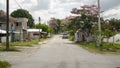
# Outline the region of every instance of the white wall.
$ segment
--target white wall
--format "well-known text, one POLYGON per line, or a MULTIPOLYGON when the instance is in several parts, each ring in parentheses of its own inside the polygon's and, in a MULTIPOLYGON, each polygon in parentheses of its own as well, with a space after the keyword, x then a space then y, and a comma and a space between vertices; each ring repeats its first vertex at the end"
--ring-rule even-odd
MULTIPOLYGON (((2 37, 1 40, 1 42, 6 42, 6 37, 2 37)), ((9 41, 11 41, 11 36, 9 36, 9 41)))

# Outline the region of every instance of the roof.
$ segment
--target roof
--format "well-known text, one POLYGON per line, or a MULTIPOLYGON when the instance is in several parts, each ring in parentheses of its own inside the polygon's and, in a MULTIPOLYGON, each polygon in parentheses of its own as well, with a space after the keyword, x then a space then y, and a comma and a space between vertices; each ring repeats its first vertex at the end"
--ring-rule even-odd
POLYGON ((38 31, 42 32, 42 29, 27 29, 27 32, 40 32, 38 31))
POLYGON ((28 21, 28 19, 26 18, 14 18, 15 20, 15 22, 23 22, 27 23, 28 21))
MULTIPOLYGON (((2 10, 0 10, 0 22, 5 23, 6 23, 6 13, 2 10)), ((10 16, 9 17, 10 22, 14 22, 14 18, 10 16)))
POLYGON ((6 34, 6 31, 5 30, 1 30, 0 28, 0 34, 6 34))

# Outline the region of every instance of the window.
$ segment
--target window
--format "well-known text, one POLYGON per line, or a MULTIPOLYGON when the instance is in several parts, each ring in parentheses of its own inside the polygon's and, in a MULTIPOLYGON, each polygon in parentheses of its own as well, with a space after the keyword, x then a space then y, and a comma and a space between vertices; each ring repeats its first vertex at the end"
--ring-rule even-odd
POLYGON ((21 22, 16 22, 16 26, 18 27, 19 25, 19 27, 23 25, 22 24, 21 22))

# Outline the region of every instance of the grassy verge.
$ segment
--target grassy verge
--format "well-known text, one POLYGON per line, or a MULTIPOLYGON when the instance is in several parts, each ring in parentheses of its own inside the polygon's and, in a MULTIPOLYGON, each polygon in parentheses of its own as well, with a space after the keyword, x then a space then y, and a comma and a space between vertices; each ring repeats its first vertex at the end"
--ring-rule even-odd
POLYGON ((74 36, 70 36, 69 39, 70 41, 74 41, 74 36))
MULTIPOLYGON (((8 51, 14 51, 19 52, 20 50, 14 46, 11 46, 9 50, 7 50, 8 51)), ((5 48, 6 47, 2 45, 1 47, 0 45, 0 51, 6 51, 6 50, 5 48)))
POLYGON ((91 52, 93 52, 93 53, 100 53, 100 54, 120 54, 120 44, 102 43, 102 46, 101 49, 98 47, 95 42, 83 42, 78 45, 81 46, 83 48, 91 52), (102 49, 102 50, 101 50, 102 49))
MULTIPOLYGON (((39 40, 40 39, 30 40, 19 42, 10 42, 10 49, 7 51, 21 51, 15 46, 27 46, 31 47, 36 44, 38 44, 38 42, 41 42, 45 40, 46 39, 42 38, 39 40)), ((0 51, 5 51, 5 47, 6 43, 2 43, 0 47, 0 51)))
POLYGON ((0 68, 10 68, 11 66, 11 64, 6 61, 0 61, 0 68))

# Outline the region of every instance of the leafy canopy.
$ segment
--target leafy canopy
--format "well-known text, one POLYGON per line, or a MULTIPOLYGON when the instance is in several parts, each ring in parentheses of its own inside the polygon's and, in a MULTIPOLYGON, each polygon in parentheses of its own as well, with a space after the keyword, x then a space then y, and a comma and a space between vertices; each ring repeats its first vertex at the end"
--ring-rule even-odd
POLYGON ((34 20, 32 16, 29 12, 30 11, 28 11, 24 9, 18 9, 14 11, 11 13, 12 18, 13 17, 18 18, 27 18, 28 20, 27 25, 30 27, 28 28, 33 28, 34 26, 34 20))
POLYGON ((36 23, 35 28, 40 29, 42 29, 42 31, 50 33, 53 33, 53 29, 49 26, 45 24, 37 24, 36 23))

